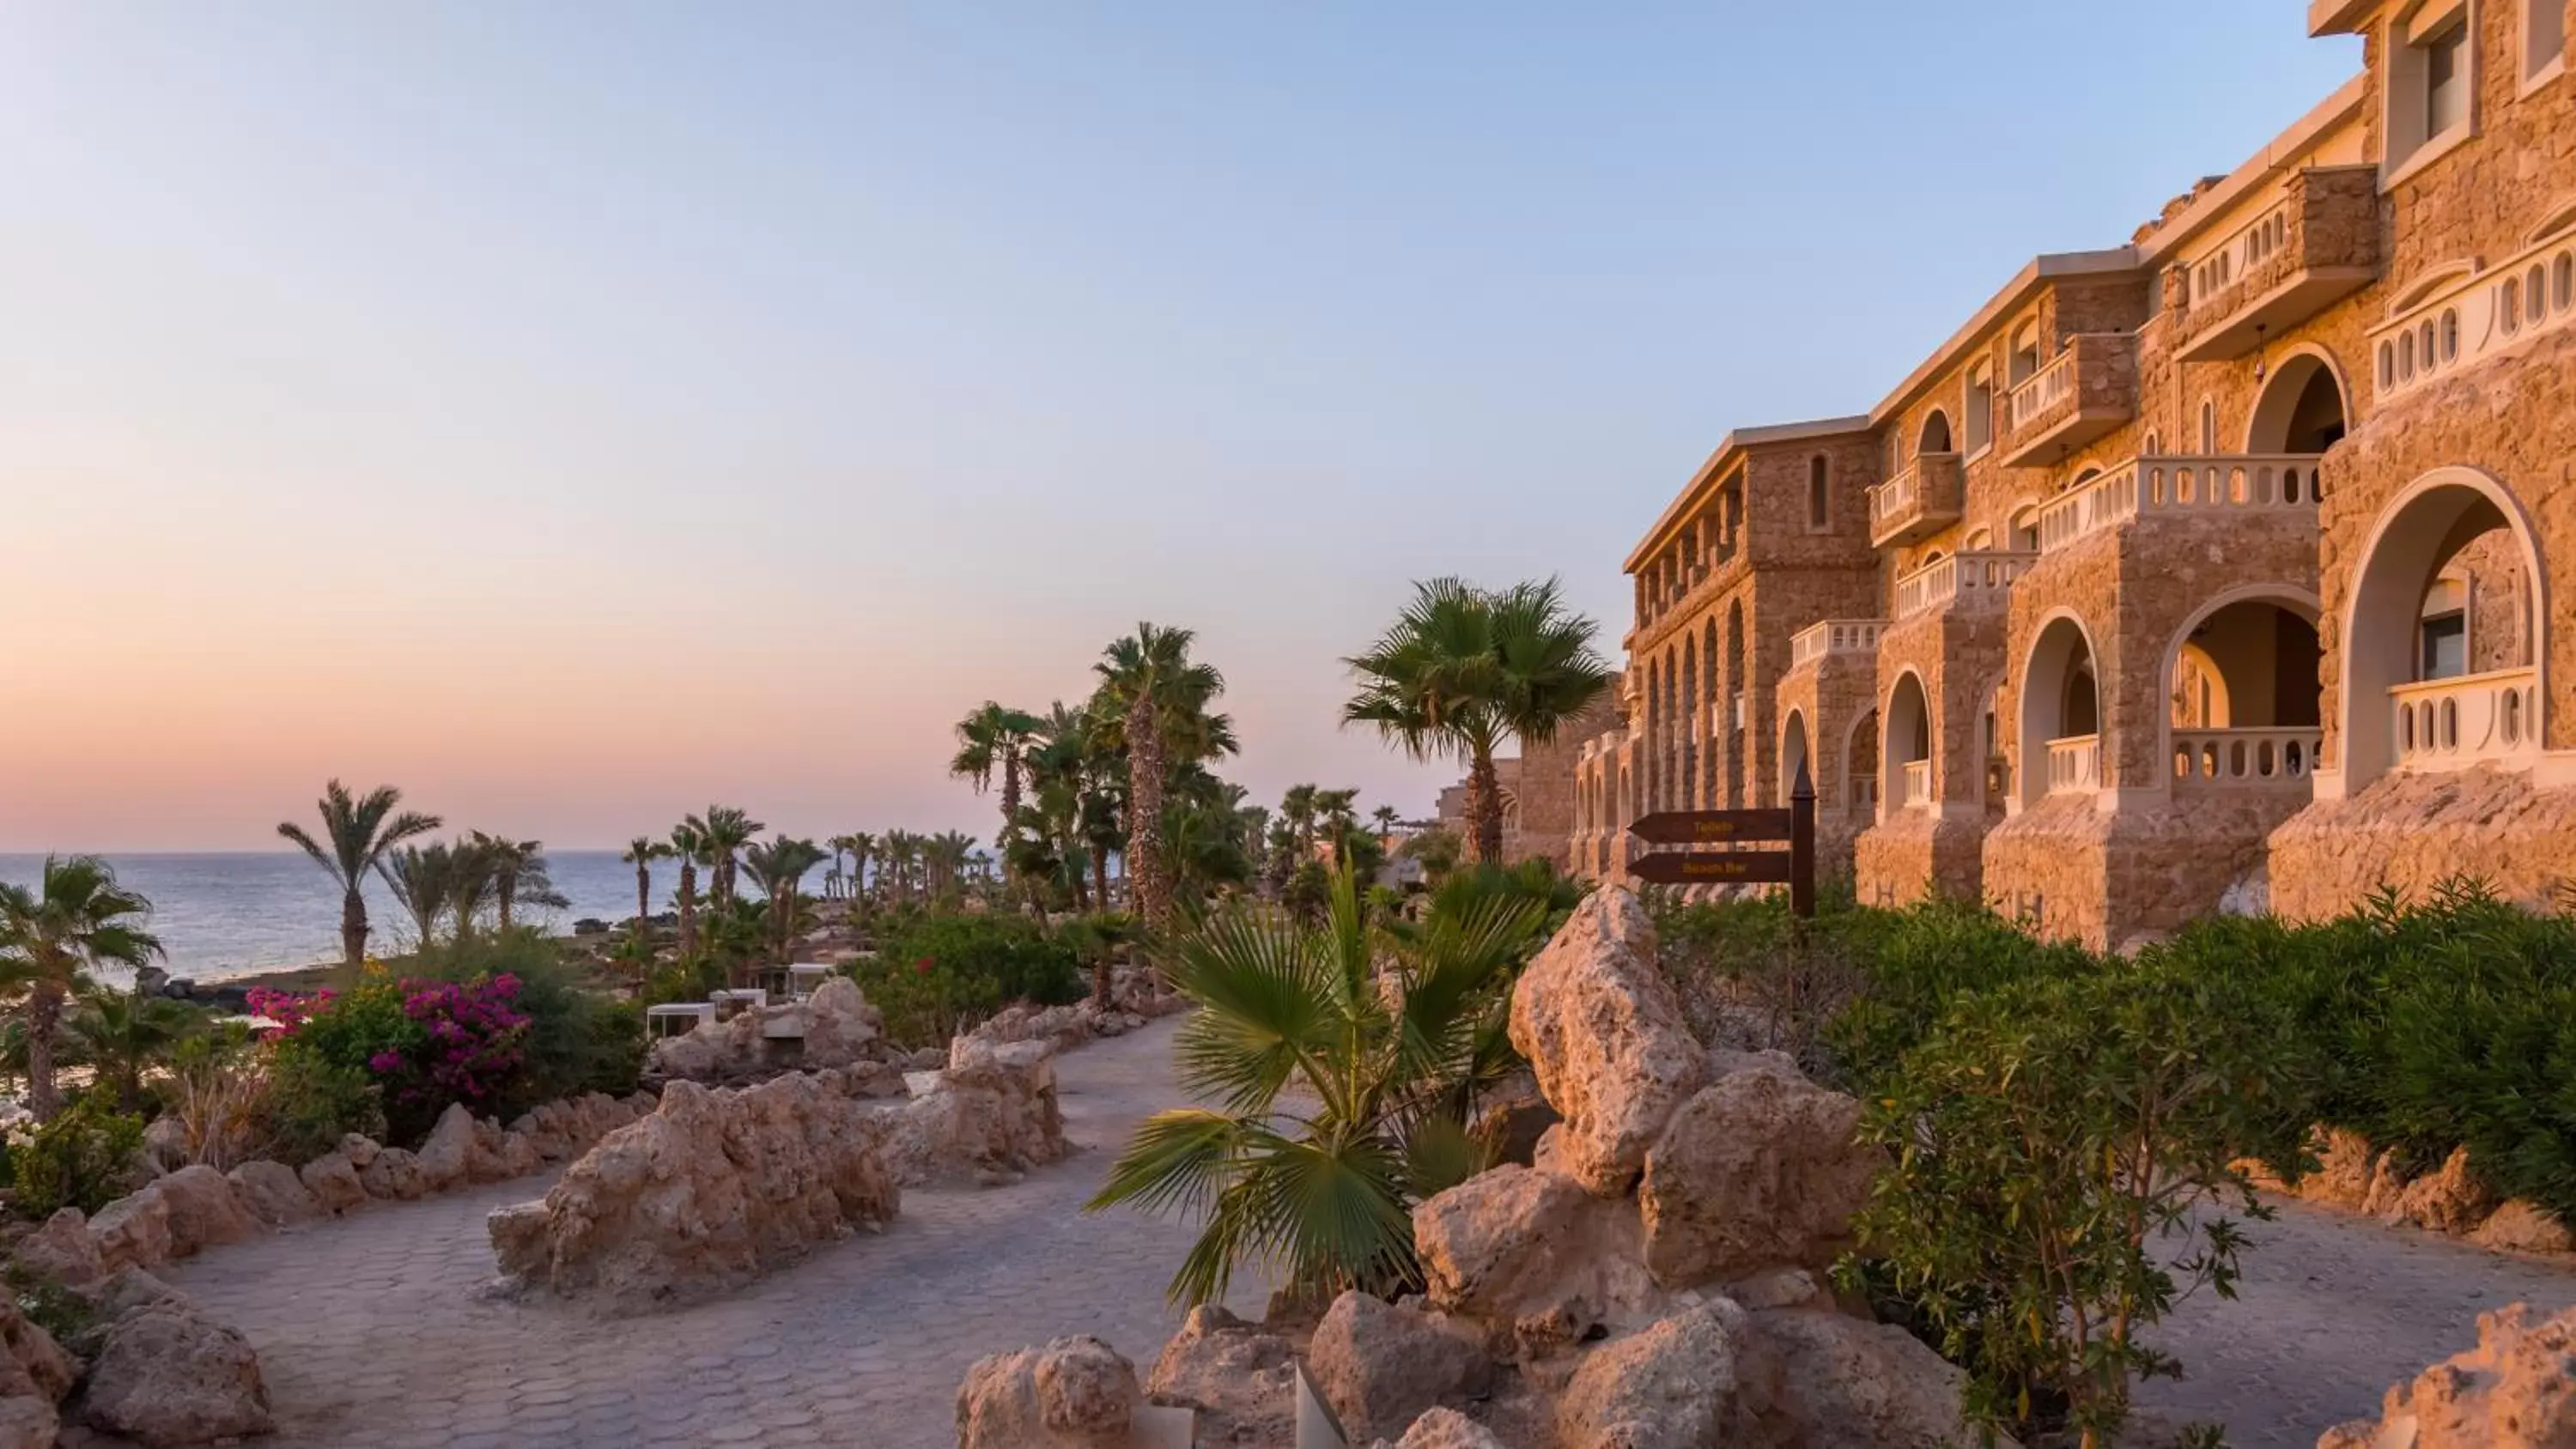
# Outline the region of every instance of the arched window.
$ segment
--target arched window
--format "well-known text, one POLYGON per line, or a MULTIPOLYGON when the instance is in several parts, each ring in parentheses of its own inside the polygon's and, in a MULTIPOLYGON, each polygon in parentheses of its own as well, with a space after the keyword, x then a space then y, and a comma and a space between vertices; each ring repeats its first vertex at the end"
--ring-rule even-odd
POLYGON ((1808 487, 1808 526, 1811 531, 1822 532, 1830 528, 1829 463, 1823 455, 1817 455, 1810 459, 1808 487))
POLYGON ((1954 451, 1951 426, 1946 412, 1936 409, 1926 420, 1919 435, 1918 454, 1946 454, 1954 451))
POLYGON ((2214 401, 2205 399, 2201 405, 2199 425, 2199 453, 2203 456, 2214 456, 2218 451, 2218 433, 2217 414, 2214 401))
POLYGON ((1966 407, 1967 452, 1972 456, 1985 450, 1991 444, 1993 432, 1994 392, 1991 371, 1981 366, 1971 372, 1967 387, 1966 407))

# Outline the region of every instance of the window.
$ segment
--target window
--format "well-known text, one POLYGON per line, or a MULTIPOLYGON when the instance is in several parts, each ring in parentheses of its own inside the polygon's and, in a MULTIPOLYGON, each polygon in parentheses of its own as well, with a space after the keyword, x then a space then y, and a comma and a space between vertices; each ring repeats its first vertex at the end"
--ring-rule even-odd
POLYGON ((2155 430, 2149 430, 2145 435, 2141 452, 2143 456, 2154 457, 2162 455, 2160 436, 2155 430))
POLYGON ((2426 617, 2421 621, 2420 678, 2430 680, 2458 677, 2466 672, 2466 624, 2464 612, 2452 611, 2426 617))
POLYGON ((1830 527, 1829 466, 1826 457, 1819 455, 1811 458, 1809 472, 1808 503, 1808 526, 1811 531, 1822 532, 1830 527))
POLYGON ((2468 33, 2465 19, 2450 24, 2418 44, 2424 55, 2425 79, 2425 134, 2428 139, 2441 136, 2467 121, 2469 113, 2468 33))
POLYGON ((1967 451, 1972 456, 1985 450, 1992 442, 1994 403, 1994 389, 1990 372, 1981 367, 1971 373, 1968 386, 1967 405, 1967 451))
POLYGON ((2524 60, 2522 74, 2526 82, 2539 80, 2562 61, 2566 46, 2566 13, 2562 0, 2524 0, 2524 60))
POLYGON ((2478 55, 2474 48, 2479 5, 2504 3, 2508 0, 2423 0, 2394 14, 2387 28, 2386 154, 2387 180, 2404 177, 2466 139, 2473 127, 2478 55))
POLYGON ((2217 417, 2213 401, 2204 400, 2200 410, 2199 453, 2203 456, 2214 456, 2218 452, 2217 429, 2217 417))
POLYGON ((2040 352, 2036 324, 2025 324, 2013 337, 2008 365, 2007 384, 2017 387, 2039 371, 2040 352))

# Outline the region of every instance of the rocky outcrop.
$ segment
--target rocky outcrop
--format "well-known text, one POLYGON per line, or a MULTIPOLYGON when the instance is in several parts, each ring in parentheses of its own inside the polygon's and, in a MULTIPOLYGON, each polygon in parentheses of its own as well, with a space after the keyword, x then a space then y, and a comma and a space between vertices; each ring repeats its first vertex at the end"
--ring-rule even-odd
POLYGON ((307 1162, 298 1172, 299 1179, 312 1195, 319 1211, 336 1214, 364 1206, 371 1200, 355 1166, 343 1151, 335 1150, 307 1162))
POLYGON ((1141 1398, 1132 1363, 1096 1337, 1057 1338, 1042 1348, 984 1358, 972 1366, 957 1394, 956 1409, 957 1449, 1124 1449, 1141 1398))
POLYGON ((741 1011, 726 1020, 705 1022, 685 1034, 658 1039, 650 1048, 645 1069, 647 1079, 715 1084, 744 1084, 789 1072, 845 1069, 882 1058, 894 1048, 883 1037, 883 1014, 867 1002, 853 981, 834 976, 802 1001, 785 1001, 741 1011))
POLYGON ((2492 1250, 2533 1253, 2565 1253, 2576 1249, 2576 1237, 2558 1217, 2528 1200, 2516 1199, 2505 1201, 2469 1236, 2472 1242, 2492 1250))
MULTIPOLYGON (((1415 1420, 1400 1440, 1393 1441, 1392 1449, 1505 1449, 1504 1444, 1489 1431, 1460 1413, 1446 1408, 1434 1408, 1415 1420)), ((1374 1449, 1387 1449, 1389 1441, 1379 1440, 1374 1449)))
POLYGON ((1755 1394, 1746 1393, 1744 1356, 1748 1316, 1733 1303, 1719 1298, 1584 1354, 1556 1405, 1555 1423, 1561 1443, 1611 1449, 1688 1449, 1753 1442, 1755 1394))
POLYGON ((1450 1315, 1483 1326, 1490 1351, 1515 1360, 1536 1357, 1609 1331, 1643 1326, 1661 1317, 1670 1300, 1644 1269, 1640 1228, 1634 1204, 1595 1200, 1570 1176, 1505 1165, 1418 1204, 1412 1218, 1430 1304, 1450 1315))
POLYGON ((0 1449, 53 1449, 59 1426, 58 1404, 71 1390, 78 1376, 78 1366, 42 1327, 27 1319, 7 1297, 0 1295, 0 1449))
POLYGON ((379 1201, 417 1201, 432 1190, 420 1167, 416 1155, 404 1148, 380 1148, 358 1172, 360 1181, 370 1198, 379 1201))
POLYGON ((1066 1153, 1051 1046, 1041 1039, 999 1043, 966 1035, 953 1042, 948 1067, 916 1077, 915 1094, 890 1117, 886 1150, 889 1165, 902 1185, 1002 1182, 1032 1167, 1060 1161, 1066 1153))
POLYGON ((173 1248, 169 1202, 156 1192, 139 1192, 106 1204, 88 1224, 104 1270, 111 1273, 126 1267, 154 1268, 169 1260, 173 1248))
POLYGON ((1857 1099, 1816 1086, 1790 1070, 1754 1058, 1745 1069, 1724 1076, 1683 1105, 1649 1154, 1639 1192, 1647 1265, 1659 1281, 1676 1288, 1720 1281, 1779 1265, 1827 1267, 1851 1243, 1848 1222, 1866 1203, 1871 1183, 1887 1161, 1882 1151, 1853 1142, 1861 1108, 1857 1099))
POLYGON ((639 1306, 683 1300, 749 1280, 828 1241, 885 1224, 896 1214, 900 1194, 883 1158, 886 1123, 841 1073, 790 1074, 738 1092, 673 1082, 655 1113, 612 1134, 572 1166, 542 1201, 499 1209, 489 1219, 489 1233, 505 1278, 607 1306, 639 1306))
POLYGON ((2480 1247, 2509 1252, 2560 1253, 2576 1251, 2576 1234, 2553 1212, 2526 1199, 2502 1200, 2478 1173, 2466 1147, 2455 1148, 2435 1171, 2410 1179, 2399 1151, 2378 1149, 2354 1131, 2319 1126, 2312 1133, 2307 1146, 2319 1165, 2294 1182, 2287 1182, 2259 1162, 2234 1163, 2260 1191, 2294 1197, 2322 1207, 2374 1217, 2391 1226, 2409 1226, 2464 1239, 2480 1247))
POLYGON ((2517 1304, 2479 1318, 2477 1347, 2430 1367, 2413 1380, 2388 1389, 2379 1420, 2355 1421, 2327 1431, 2318 1441, 2318 1449, 2386 1449, 2395 1444, 2411 1449, 2560 1449, 2576 1442, 2576 1337, 2576 1309, 2534 1324, 2527 1305, 2517 1304))
POLYGON ((274 1230, 300 1226, 322 1216, 323 1210, 315 1196, 294 1170, 274 1161, 260 1160, 237 1166, 225 1175, 245 1210, 261 1224, 274 1230))
POLYGON ((1869 1446, 1873 1449, 1941 1449, 1980 1442, 1960 1412, 1964 1374, 1899 1327, 1869 1323, 1834 1312, 1781 1309, 1752 1315, 1752 1338, 1762 1362, 1762 1413, 1791 1446, 1869 1446))
POLYGON ((1612 1198, 1627 1193, 1645 1166, 1647 1153, 1671 1117, 1706 1081, 1707 1054, 1688 1029, 1679 1001, 1656 965, 1654 929, 1633 893, 1606 887, 1585 898, 1566 925, 1521 976, 1513 995, 1509 1021, 1510 1040, 1531 1063, 1542 1093, 1563 1117, 1562 1150, 1565 1170, 1593 1194, 1612 1198))
POLYGON ((171 1238, 170 1257, 185 1257, 211 1247, 247 1240, 263 1231, 259 1223, 240 1202, 229 1179, 209 1165, 195 1164, 152 1182, 142 1191, 159 1196, 166 1205, 171 1238))
POLYGON ((70 1286, 88 1285, 110 1272, 89 1222, 77 1207, 64 1207, 53 1213, 41 1227, 21 1240, 11 1255, 12 1264, 29 1276, 70 1286))
POLYGON ((1256 1324, 1248 1324, 1216 1304, 1192 1308, 1181 1330, 1168 1341, 1145 1382, 1145 1392, 1151 1403, 1195 1410, 1198 1442, 1209 1445, 1286 1445, 1293 1438, 1293 1388, 1297 1350, 1288 1338, 1256 1324))
POLYGON ((1399 1434, 1428 1409, 1465 1400, 1484 1391, 1495 1370, 1475 1332, 1450 1324, 1443 1316, 1393 1304, 1369 1294, 1348 1291, 1336 1299, 1314 1330, 1305 1358, 1311 1379, 1352 1439, 1399 1434))
POLYGON ((2410 1223, 2429 1231, 2466 1236, 2483 1223, 2496 1206, 2496 1199, 2470 1169, 2467 1148, 2455 1148, 2439 1170, 2406 1184, 2387 1213, 2391 1221, 2410 1223))
POLYGON ((269 1432, 275 1425, 256 1353, 238 1331, 205 1317, 187 1297, 135 1272, 111 1283, 99 1299, 104 1326, 73 1412, 82 1421, 158 1449, 208 1444, 226 1439, 269 1432))

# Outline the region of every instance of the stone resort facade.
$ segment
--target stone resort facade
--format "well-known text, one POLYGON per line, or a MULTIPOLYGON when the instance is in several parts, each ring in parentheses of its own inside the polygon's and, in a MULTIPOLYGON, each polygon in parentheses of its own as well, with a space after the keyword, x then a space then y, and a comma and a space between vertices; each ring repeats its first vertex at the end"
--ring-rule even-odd
POLYGON ((1867 414, 1731 433, 1635 547, 1624 721, 1576 749, 1571 865, 1582 875, 1621 878, 1633 854, 1624 826, 1648 811, 1779 805, 1802 765, 1815 782, 1824 859, 1852 872, 1863 901, 1897 904, 1935 892, 1985 900, 2046 934, 2125 946, 2220 908, 2332 915, 2385 884, 2416 892, 2463 872, 2543 904, 2576 875, 2576 340, 2576 0, 2314 0, 2310 33, 2364 36, 2365 69, 2229 176, 2202 181, 2119 248, 2036 258, 1867 414))

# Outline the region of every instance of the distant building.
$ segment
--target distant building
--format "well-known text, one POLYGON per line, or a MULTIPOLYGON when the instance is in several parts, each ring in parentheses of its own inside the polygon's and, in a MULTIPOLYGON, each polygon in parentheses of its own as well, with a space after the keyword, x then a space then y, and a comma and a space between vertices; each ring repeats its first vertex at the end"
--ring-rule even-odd
MULTIPOLYGON (((1562 727, 1548 745, 1524 745, 1519 757, 1498 757, 1494 763, 1503 806, 1505 861, 1545 858, 1563 870, 1574 865, 1570 852, 1577 821, 1577 774, 1585 749, 1604 731, 1615 727, 1625 713, 1622 679, 1615 674, 1592 705, 1562 727)), ((1437 826, 1466 838, 1469 832, 1466 814, 1466 786, 1463 780, 1442 789, 1437 802, 1437 826)))

